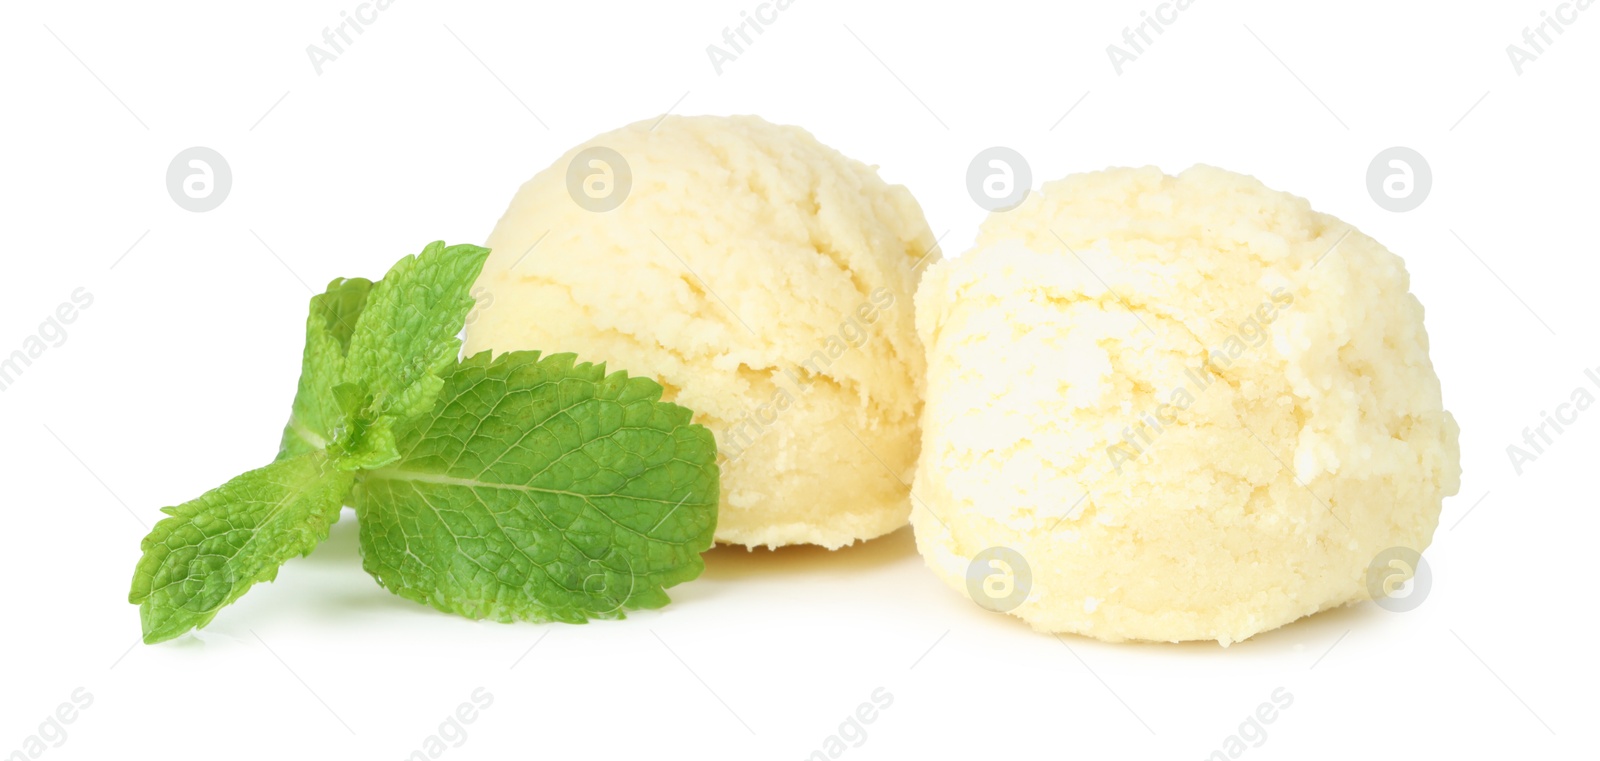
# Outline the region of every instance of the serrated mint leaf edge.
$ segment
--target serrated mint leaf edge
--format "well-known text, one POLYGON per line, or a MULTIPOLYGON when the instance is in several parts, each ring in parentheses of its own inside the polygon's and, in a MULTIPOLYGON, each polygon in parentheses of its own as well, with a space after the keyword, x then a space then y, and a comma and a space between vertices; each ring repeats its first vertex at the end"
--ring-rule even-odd
POLYGON ((141 559, 137 562, 128 601, 140 606, 142 638, 148 645, 167 640, 209 624, 220 610, 238 600, 257 583, 274 580, 281 565, 294 557, 304 556, 327 538, 354 481, 354 475, 337 469, 319 452, 273 462, 242 474, 188 502, 163 509, 169 516, 158 522, 141 542, 141 559), (263 518, 247 529, 252 535, 229 555, 225 565, 207 574, 221 573, 226 590, 211 588, 186 599, 202 598, 198 606, 168 605, 161 593, 169 586, 195 577, 187 570, 180 578, 158 585, 156 581, 175 550, 198 545, 216 537, 207 534, 201 541, 173 546, 164 545, 178 532, 195 525, 201 515, 211 516, 207 520, 227 520, 237 514, 217 513, 207 500, 227 500, 226 504, 236 504, 242 500, 223 491, 252 488, 247 479, 266 478, 269 471, 283 470, 286 476, 306 468, 263 518), (267 562, 248 577, 232 564, 251 549, 251 545, 266 535, 292 533, 297 528, 310 529, 309 541, 258 549, 267 562), (297 507, 305 512, 305 524, 273 527, 271 523, 283 517, 284 512, 297 507), (319 500, 305 505, 306 498, 319 500), (166 551, 152 555, 160 547, 166 551))
MULTIPOLYGON (((541 359, 538 351, 514 352, 493 356, 487 350, 460 362, 451 374, 474 370, 487 371, 498 363, 536 364, 559 371, 590 376, 584 379, 597 386, 609 383, 648 389, 636 400, 650 404, 673 418, 673 433, 694 437, 705 458, 700 468, 709 479, 707 493, 695 502, 696 508, 711 512, 710 519, 694 537, 677 542, 660 539, 616 521, 598 507, 590 504, 619 530, 635 534, 646 541, 687 548, 687 557, 670 567, 634 574, 632 561, 626 560, 631 588, 609 610, 587 607, 546 605, 527 594, 529 606, 505 606, 498 601, 454 597, 391 577, 371 556, 372 533, 379 524, 371 494, 375 485, 407 484, 421 493, 419 485, 462 488, 468 491, 501 489, 587 499, 598 496, 671 506, 650 531, 657 529, 694 495, 688 492, 678 501, 621 494, 594 495, 527 485, 480 480, 391 466, 362 473, 350 495, 360 517, 363 566, 381 585, 398 595, 453 614, 504 621, 561 621, 578 624, 590 619, 624 618, 624 610, 659 608, 670 601, 664 590, 697 577, 704 571, 703 553, 712 547, 720 498, 720 469, 716 463, 714 438, 709 430, 692 422, 693 411, 661 399, 663 388, 651 378, 630 376, 625 372, 605 373, 605 364, 578 363, 572 353, 551 354, 541 359), (651 579, 643 591, 636 588, 641 579, 651 579)), ((441 392, 434 411, 435 417, 464 391, 448 398, 441 392)), ((431 425, 418 421, 424 440, 431 425)), ((507 586, 508 590, 525 593, 526 589, 507 586)), ((545 522, 556 526, 538 507, 545 522)))

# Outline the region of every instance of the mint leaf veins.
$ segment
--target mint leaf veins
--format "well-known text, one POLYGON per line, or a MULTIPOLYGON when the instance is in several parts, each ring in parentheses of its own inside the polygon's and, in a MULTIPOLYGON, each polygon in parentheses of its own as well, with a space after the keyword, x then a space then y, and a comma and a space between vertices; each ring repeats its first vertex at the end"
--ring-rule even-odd
POLYGON ((189 502, 163 510, 171 516, 160 521, 141 543, 143 554, 134 575, 129 601, 140 605, 144 640, 153 644, 207 624, 221 608, 240 598, 254 583, 275 579, 279 565, 295 556, 304 555, 328 536, 330 525, 337 520, 343 499, 354 481, 353 474, 333 467, 324 454, 314 453, 283 459, 243 474, 189 502))
POLYGON ((354 489, 364 567, 386 587, 404 597, 474 618, 584 621, 590 618, 618 618, 624 608, 657 608, 669 601, 662 588, 697 577, 703 568, 700 553, 711 546, 718 496, 715 444, 708 429, 690 423, 689 409, 659 402, 663 388, 651 381, 577 362, 571 353, 540 359, 538 352, 513 352, 493 359, 484 351, 447 372, 433 415, 406 422, 397 435, 401 458, 384 468, 363 472, 354 489))

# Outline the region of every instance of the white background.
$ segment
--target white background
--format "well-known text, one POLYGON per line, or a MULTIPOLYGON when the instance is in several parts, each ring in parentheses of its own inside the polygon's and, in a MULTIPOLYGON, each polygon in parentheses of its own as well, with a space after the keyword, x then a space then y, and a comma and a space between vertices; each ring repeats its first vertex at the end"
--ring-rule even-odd
POLYGON ((1279 686, 1295 698, 1244 758, 1595 757, 1593 557, 1600 411, 1588 411, 1518 476, 1505 451, 1600 366, 1595 320, 1596 82, 1600 6, 1588 10, 1518 76, 1505 51, 1556 2, 1301 4, 1199 0, 1118 76, 1105 50, 1157 2, 949 5, 798 0, 718 76, 705 50, 757 3, 438 3, 398 0, 318 76, 305 52, 355 1, 272 3, 8 3, 0 14, 0 202, 6 234, 0 283, 0 355, 11 353, 80 286, 95 302, 0 398, 4 497, 0 754, 12 754, 80 686, 94 697, 44 758, 406 758, 479 686, 495 699, 444 758, 806 758, 881 686, 894 701, 841 758, 1206 758, 1279 686), (1036 183, 1078 171, 1153 163, 1172 173, 1199 161, 1254 175, 1356 225, 1404 257, 1422 302, 1447 405, 1461 424, 1463 480, 1427 553, 1434 584, 1418 610, 1396 615, 1369 605, 1322 614, 1237 645, 1116 645, 1036 634, 1014 619, 982 612, 925 570, 907 530, 849 550, 711 551, 704 577, 674 589, 668 608, 586 626, 501 625, 456 619, 387 594, 361 572, 350 512, 326 544, 220 614, 199 636, 139 647, 137 609, 125 602, 139 540, 162 506, 180 502, 272 457, 295 385, 308 289, 339 275, 372 276, 429 241, 481 242, 520 183, 586 137, 671 108, 676 113, 751 113, 800 126, 914 191, 951 256, 971 242, 984 213, 965 193, 965 166, 979 149, 1005 144, 1029 158, 1036 183), (1367 195, 1365 169, 1376 152, 1398 144, 1419 150, 1433 166, 1433 192, 1415 212, 1385 212, 1367 195), (178 151, 198 144, 221 151, 233 169, 232 195, 207 214, 182 211, 165 191, 165 168, 178 151))

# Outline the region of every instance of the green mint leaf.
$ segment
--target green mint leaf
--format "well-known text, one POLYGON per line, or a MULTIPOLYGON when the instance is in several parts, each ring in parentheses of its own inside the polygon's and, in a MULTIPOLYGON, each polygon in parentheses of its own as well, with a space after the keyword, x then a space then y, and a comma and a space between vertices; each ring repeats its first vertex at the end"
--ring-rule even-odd
POLYGON ((335 467, 323 453, 313 453, 284 459, 245 473, 185 504, 162 509, 171 516, 160 521, 140 544, 143 554, 134 573, 129 601, 140 606, 144 642, 154 644, 209 623, 220 609, 240 598, 254 583, 275 580, 280 564, 308 552, 326 537, 356 476, 335 467))
POLYGON ((285 459, 325 449, 341 426, 345 415, 332 391, 344 375, 344 360, 359 318, 374 284, 363 278, 341 279, 331 281, 325 292, 311 298, 301 373, 290 420, 282 434, 278 459, 285 459))
POLYGON ((373 397, 364 413, 365 422, 395 421, 430 410, 441 385, 439 376, 457 362, 460 344, 459 335, 475 299, 469 293, 490 250, 472 245, 445 246, 441 241, 429 244, 419 255, 404 257, 372 288, 349 342, 343 381, 357 386, 373 397))
POLYGON ((570 353, 540 358, 538 352, 513 352, 492 359, 485 351, 448 370, 431 415, 402 422, 395 430, 400 459, 384 468, 361 473, 351 495, 359 516, 363 565, 382 585, 401 596, 474 619, 581 622, 595 618, 622 618, 624 609, 657 608, 669 602, 663 588, 697 577, 703 568, 701 553, 712 545, 719 496, 715 446, 709 429, 691 423, 690 410, 660 401, 662 387, 647 379, 605 373, 604 365, 578 364, 570 353))

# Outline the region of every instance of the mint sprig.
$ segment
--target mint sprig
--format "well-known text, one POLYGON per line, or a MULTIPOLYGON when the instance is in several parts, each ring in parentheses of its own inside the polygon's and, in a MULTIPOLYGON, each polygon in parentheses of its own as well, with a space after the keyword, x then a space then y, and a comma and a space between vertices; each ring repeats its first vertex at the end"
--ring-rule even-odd
POLYGON ((539 352, 483 353, 460 362, 458 336, 473 302, 468 292, 489 253, 486 248, 435 243, 397 263, 381 281, 338 279, 311 300, 301 377, 276 460, 174 508, 145 538, 128 599, 140 607, 144 641, 156 643, 203 626, 256 583, 275 579, 279 565, 324 541, 345 503, 357 509, 363 565, 383 586, 404 597, 471 618, 573 622, 622 617, 624 610, 659 607, 668 601, 665 588, 698 576, 715 527, 719 485, 713 438, 683 407, 662 402, 660 385, 560 354, 541 357, 539 352))

